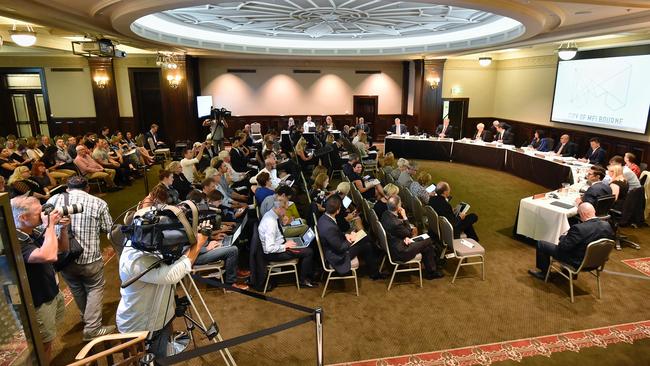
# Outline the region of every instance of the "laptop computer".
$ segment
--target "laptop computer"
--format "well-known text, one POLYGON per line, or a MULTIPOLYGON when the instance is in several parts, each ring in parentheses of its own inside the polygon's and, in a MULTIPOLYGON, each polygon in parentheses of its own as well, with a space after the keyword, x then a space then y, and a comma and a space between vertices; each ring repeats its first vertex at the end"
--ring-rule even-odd
POLYGON ((248 215, 245 215, 244 218, 232 235, 228 235, 223 239, 222 243, 222 247, 228 247, 234 244, 237 240, 241 233, 241 232, 246 224, 247 223, 248 215))
POLYGON ((315 237, 315 233, 312 228, 308 228, 302 235, 301 237, 294 237, 286 238, 287 241, 294 241, 297 245, 293 248, 297 249, 304 248, 308 247, 315 237))

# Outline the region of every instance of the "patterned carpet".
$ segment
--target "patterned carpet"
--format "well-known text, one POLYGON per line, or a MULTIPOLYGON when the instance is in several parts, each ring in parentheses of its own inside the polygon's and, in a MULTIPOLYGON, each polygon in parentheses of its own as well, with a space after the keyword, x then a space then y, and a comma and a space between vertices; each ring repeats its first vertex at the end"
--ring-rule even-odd
POLYGON ((643 321, 606 327, 539 337, 446 350, 394 357, 339 364, 332 366, 441 366, 454 365, 458 366, 489 365, 495 362, 510 360, 520 362, 526 357, 541 356, 550 357, 554 353, 571 351, 578 352, 583 349, 593 347, 606 348, 610 345, 624 342, 630 344, 637 340, 650 338, 650 321, 643 321))
POLYGON ((628 259, 622 260, 623 263, 636 270, 646 275, 646 276, 650 276, 650 257, 646 257, 644 258, 640 258, 628 259))

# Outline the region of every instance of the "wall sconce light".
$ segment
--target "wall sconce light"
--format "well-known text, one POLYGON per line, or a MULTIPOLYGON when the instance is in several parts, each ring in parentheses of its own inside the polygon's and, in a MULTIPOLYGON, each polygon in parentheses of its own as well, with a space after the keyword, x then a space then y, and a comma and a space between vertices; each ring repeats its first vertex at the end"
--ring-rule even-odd
POLYGON ((492 58, 490 57, 481 57, 480 56, 479 61, 480 66, 485 67, 486 67, 490 66, 492 62, 492 58))
POLYGON ((108 76, 104 75, 96 75, 93 79, 98 88, 103 89, 105 88, 107 84, 109 79, 108 76))
POLYGON ((431 89, 435 89, 438 88, 440 82, 440 78, 438 77, 431 76, 426 79, 431 89))
POLYGON ((576 55, 578 51, 577 45, 575 42, 569 41, 567 42, 563 42, 558 50, 558 55, 560 59, 565 60, 569 60, 573 59, 576 55))
POLYGON ((176 89, 180 85, 181 77, 179 74, 174 75, 174 76, 170 74, 170 75, 167 76, 167 78, 169 85, 172 89, 176 89))

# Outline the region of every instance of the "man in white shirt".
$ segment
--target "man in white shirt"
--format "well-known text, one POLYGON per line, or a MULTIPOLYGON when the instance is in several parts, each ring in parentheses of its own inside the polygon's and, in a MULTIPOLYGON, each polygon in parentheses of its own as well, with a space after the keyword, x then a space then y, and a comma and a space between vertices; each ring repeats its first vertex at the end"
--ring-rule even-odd
POLYGON ((198 150, 195 154, 195 148, 189 149, 185 149, 184 154, 183 152, 184 158, 180 161, 183 171, 183 173, 187 180, 192 183, 194 182, 194 176, 197 171, 196 166, 199 162, 199 159, 196 157, 200 157, 203 155, 203 151, 205 147, 204 143, 199 146, 198 150))
MULTIPOLYGON (((205 231, 196 233, 196 242, 178 259, 169 265, 162 263, 156 268, 148 272, 128 287, 120 289, 121 299, 117 309, 116 322, 119 332, 124 333, 142 331, 152 331, 153 335, 150 346, 150 350, 158 359, 167 356, 167 348, 172 331, 171 322, 175 313, 174 286, 190 273, 192 267, 201 249, 208 241, 207 233, 209 225, 204 222, 201 226, 205 231)), ((162 258, 158 254, 138 250, 132 247, 130 241, 125 246, 120 257, 119 266, 119 276, 123 283, 134 276, 142 273, 155 262, 162 258)))
POLYGON ((280 184, 282 180, 278 176, 276 165, 276 160, 274 154, 270 154, 265 161, 265 167, 254 177, 250 179, 250 184, 257 184, 257 176, 263 172, 268 173, 270 178, 271 184, 271 189, 276 190, 280 184))
POLYGON ((393 127, 392 125, 391 128, 391 133, 395 135, 400 135, 408 133, 408 129, 406 125, 402 125, 401 122, 400 118, 395 118, 393 127))
POLYGON ((309 132, 309 128, 311 128, 315 129, 316 125, 315 124, 312 120, 312 118, 311 116, 307 116, 307 120, 304 122, 303 127, 303 132, 309 132))
POLYGON ((300 286, 311 288, 318 286, 311 282, 312 272, 313 252, 311 248, 307 248, 295 249, 296 243, 290 240, 286 241, 280 228, 281 224, 280 220, 286 213, 286 202, 282 200, 276 200, 272 209, 265 214, 259 224, 258 230, 264 254, 264 258, 268 261, 286 261, 291 259, 298 258, 300 262, 300 272, 299 270, 300 286))

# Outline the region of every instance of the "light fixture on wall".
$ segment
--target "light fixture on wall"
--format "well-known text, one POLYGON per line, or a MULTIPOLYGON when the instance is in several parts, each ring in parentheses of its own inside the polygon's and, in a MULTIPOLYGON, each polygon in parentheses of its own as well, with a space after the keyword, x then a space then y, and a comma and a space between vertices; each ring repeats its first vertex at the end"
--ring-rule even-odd
POLYGON ((180 85, 181 77, 179 74, 173 75, 169 74, 167 77, 167 82, 168 80, 169 85, 172 89, 176 89, 180 85))
POLYGON ((437 89, 440 83, 440 79, 439 77, 431 76, 426 79, 431 89, 437 89))
POLYGON ((571 41, 566 41, 568 42, 562 42, 558 50, 558 55, 560 59, 565 60, 569 60, 573 59, 576 55, 578 51, 577 45, 575 42, 571 41))
POLYGON ((159 51, 157 55, 156 61, 156 65, 165 69, 174 70, 178 69, 178 63, 175 53, 169 52, 159 51))
POLYGON ((99 89, 104 89, 107 85, 109 80, 108 76, 104 75, 95 75, 95 76, 93 79, 96 85, 99 89))
POLYGON ((26 25, 23 31, 17 29, 16 23, 15 25, 14 23, 13 28, 10 32, 10 35, 13 42, 22 47, 29 47, 35 44, 36 40, 36 33, 33 29, 31 25, 26 25))
POLYGON ((480 66, 485 67, 486 67, 490 66, 492 62, 492 58, 490 57, 481 57, 480 56, 479 61, 480 66))

